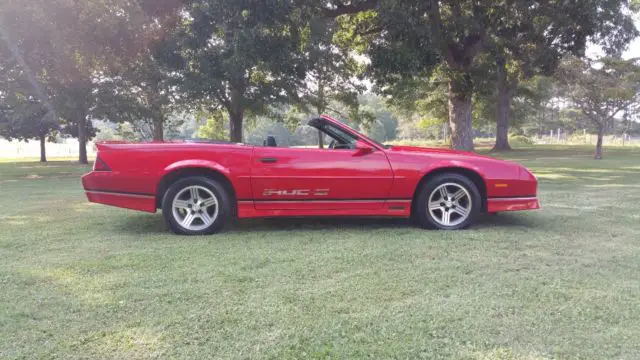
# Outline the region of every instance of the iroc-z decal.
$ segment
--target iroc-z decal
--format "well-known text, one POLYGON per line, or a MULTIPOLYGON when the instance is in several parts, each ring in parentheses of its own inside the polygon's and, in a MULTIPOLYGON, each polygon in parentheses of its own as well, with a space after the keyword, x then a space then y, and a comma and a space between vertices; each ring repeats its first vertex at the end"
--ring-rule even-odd
POLYGON ((263 192, 263 196, 329 196, 329 189, 293 189, 289 190, 281 189, 265 189, 263 192))

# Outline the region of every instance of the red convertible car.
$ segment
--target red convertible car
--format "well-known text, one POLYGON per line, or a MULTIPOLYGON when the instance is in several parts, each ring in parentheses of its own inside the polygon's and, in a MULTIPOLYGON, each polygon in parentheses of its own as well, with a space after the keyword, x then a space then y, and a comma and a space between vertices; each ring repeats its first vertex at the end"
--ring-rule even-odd
POLYGON ((412 217, 424 228, 459 229, 469 226, 478 214, 539 208, 536 177, 522 165, 467 152, 404 146, 385 146, 361 134, 327 115, 310 120, 309 124, 330 140, 328 146, 306 147, 278 147, 273 137, 268 137, 263 146, 252 146, 238 143, 164 142, 139 144, 129 143, 97 143, 98 152, 93 171, 81 177, 89 201, 119 207, 151 212, 161 209, 168 226, 178 234, 208 234, 217 232, 232 218, 311 216, 371 216, 412 217))

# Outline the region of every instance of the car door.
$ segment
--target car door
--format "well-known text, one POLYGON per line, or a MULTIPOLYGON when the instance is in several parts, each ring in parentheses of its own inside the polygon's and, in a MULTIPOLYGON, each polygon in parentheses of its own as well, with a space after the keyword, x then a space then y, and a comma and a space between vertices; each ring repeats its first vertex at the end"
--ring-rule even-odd
POLYGON ((252 165, 251 184, 256 209, 368 209, 381 208, 389 194, 393 179, 393 174, 388 159, 383 151, 373 148, 368 152, 352 149, 285 148, 269 147, 255 147, 252 165))

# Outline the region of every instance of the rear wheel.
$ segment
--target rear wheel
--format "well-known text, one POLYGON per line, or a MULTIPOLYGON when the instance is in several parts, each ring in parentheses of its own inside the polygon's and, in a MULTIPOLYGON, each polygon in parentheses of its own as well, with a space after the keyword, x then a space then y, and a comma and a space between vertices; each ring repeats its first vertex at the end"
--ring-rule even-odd
POLYGON ((211 234, 220 231, 228 220, 231 212, 229 197, 223 185, 209 178, 201 176, 193 176, 181 179, 169 186, 163 198, 162 205, 162 211, 166 222, 173 232, 184 235, 196 235, 211 234))
POLYGON ((448 230, 462 229, 470 225, 480 211, 482 205, 480 193, 476 186, 471 180, 464 176, 453 173, 446 173, 435 176, 427 181, 420 190, 417 200, 416 209, 416 215, 420 225, 425 228, 434 228, 448 230))

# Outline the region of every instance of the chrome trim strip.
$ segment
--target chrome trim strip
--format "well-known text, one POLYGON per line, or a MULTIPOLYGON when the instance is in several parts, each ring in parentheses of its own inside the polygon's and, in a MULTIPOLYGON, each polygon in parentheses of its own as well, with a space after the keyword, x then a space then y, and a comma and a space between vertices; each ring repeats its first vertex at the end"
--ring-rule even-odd
POLYGON ((155 199, 155 196, 151 195, 136 194, 128 193, 115 192, 103 191, 89 190, 85 190, 86 193, 88 193, 100 195, 108 195, 123 196, 137 198, 151 199, 155 199))
POLYGON ((238 203, 251 203, 249 202, 258 203, 342 203, 347 202, 366 203, 389 202, 411 202, 411 199, 334 199, 330 200, 320 199, 285 199, 281 200, 261 199, 255 200, 238 200, 238 203))
POLYGON ((501 200, 508 201, 528 201, 537 200, 537 197, 495 197, 493 198, 488 198, 488 200, 501 201, 501 200))

